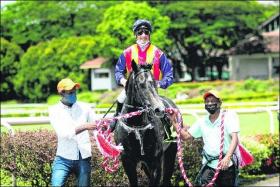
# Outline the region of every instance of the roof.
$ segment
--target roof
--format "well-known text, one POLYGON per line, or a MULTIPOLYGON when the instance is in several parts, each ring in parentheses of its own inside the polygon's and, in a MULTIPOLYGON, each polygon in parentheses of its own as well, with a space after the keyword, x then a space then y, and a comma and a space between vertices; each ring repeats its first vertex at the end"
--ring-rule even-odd
POLYGON ((81 65, 80 64, 80 69, 94 69, 101 68, 102 64, 103 64, 108 61, 108 59, 103 57, 98 57, 98 58, 91 60, 88 61, 81 65))
POLYGON ((264 22, 259 26, 260 29, 264 28, 266 26, 276 19, 279 19, 280 15, 280 13, 278 13, 276 14, 264 22))
POLYGON ((261 33, 261 36, 259 36, 251 34, 249 35, 244 39, 238 42, 237 45, 229 50, 229 54, 233 55, 240 54, 245 54, 264 53, 279 53, 279 28, 278 30, 267 32, 265 32, 261 33))
POLYGON ((276 31, 266 32, 262 33, 262 35, 263 35, 266 46, 267 51, 270 52, 280 52, 279 47, 279 30, 274 30, 276 31))

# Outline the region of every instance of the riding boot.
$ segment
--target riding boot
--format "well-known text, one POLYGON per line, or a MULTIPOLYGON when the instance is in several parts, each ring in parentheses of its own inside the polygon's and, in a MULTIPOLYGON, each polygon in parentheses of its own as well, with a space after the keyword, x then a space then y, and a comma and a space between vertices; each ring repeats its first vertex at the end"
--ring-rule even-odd
MULTIPOLYGON (((118 116, 121 112, 123 105, 123 103, 117 102, 116 113, 115 111, 114 117, 118 116)), ((110 124, 111 133, 112 132, 113 132, 116 126, 118 120, 116 120, 110 124)))

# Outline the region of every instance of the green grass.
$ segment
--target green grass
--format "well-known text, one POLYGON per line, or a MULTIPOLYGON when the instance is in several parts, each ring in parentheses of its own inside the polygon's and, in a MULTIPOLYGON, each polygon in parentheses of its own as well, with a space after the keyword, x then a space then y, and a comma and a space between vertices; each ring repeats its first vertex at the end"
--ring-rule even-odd
MULTIPOLYGON (((266 134, 270 133, 270 129, 269 125, 270 121, 269 120, 269 116, 267 112, 262 112, 260 113, 254 113, 242 114, 238 114, 240 122, 240 135, 243 136, 247 136, 259 134, 266 134)), ((194 117, 190 115, 184 115, 184 124, 191 126, 195 121, 195 117, 194 117)), ((279 133, 279 122, 277 118, 277 112, 273 112, 274 122, 274 133, 279 133)))
MULTIPOLYGON (((241 136, 246 136, 258 134, 266 134, 270 133, 269 121, 269 117, 268 113, 264 112, 260 113, 257 113, 239 114, 240 126, 241 133, 240 131, 241 136)), ((25 124, 27 125, 21 125, 13 126, 14 130, 17 131, 37 130, 41 128, 46 129, 53 130, 53 129, 49 124, 45 124, 35 125, 25 124)), ((184 120, 184 124, 189 125, 191 126, 195 121, 195 117, 194 117, 190 115, 185 115, 183 116, 184 120)), ((274 131, 275 133, 279 133, 279 122, 277 118, 277 112, 273 112, 274 122, 274 131)), ((7 132, 6 128, 1 126, 1 132, 7 132)))

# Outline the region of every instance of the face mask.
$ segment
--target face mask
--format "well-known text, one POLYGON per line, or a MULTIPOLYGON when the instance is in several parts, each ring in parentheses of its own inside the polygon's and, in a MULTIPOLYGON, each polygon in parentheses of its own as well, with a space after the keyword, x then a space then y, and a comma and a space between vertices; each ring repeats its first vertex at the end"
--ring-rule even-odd
POLYGON ((219 108, 218 109, 218 104, 216 103, 212 104, 205 104, 205 108, 210 114, 214 114, 219 108))
POLYGON ((68 94, 64 94, 64 96, 62 98, 62 102, 66 103, 67 104, 73 105, 76 101, 77 100, 76 93, 77 92, 75 92, 68 94))
POLYGON ((149 45, 150 41, 148 40, 143 39, 145 40, 142 39, 137 39, 136 43, 137 43, 142 50, 143 50, 149 45))

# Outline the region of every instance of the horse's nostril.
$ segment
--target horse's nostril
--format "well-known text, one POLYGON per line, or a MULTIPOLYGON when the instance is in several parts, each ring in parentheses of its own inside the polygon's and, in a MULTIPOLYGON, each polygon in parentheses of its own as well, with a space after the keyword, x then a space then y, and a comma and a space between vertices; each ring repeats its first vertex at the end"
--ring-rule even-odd
POLYGON ((156 116, 161 118, 164 117, 164 111, 162 110, 159 109, 161 108, 156 108, 154 111, 156 116))

